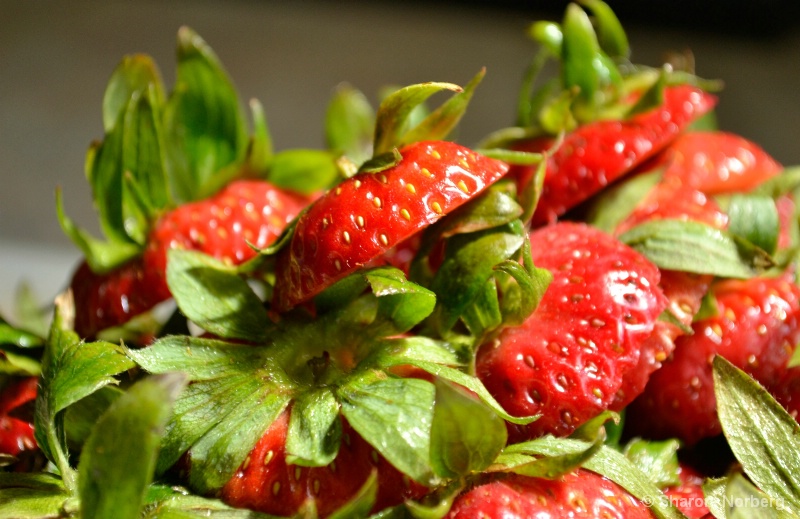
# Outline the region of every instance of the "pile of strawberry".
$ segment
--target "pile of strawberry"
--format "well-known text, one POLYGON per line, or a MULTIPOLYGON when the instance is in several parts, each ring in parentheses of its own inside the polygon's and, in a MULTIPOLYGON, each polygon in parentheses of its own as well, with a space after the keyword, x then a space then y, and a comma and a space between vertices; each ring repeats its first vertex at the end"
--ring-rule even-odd
POLYGON ((735 517, 800 515, 797 342, 800 338, 800 289, 796 277, 798 222, 795 200, 800 171, 783 167, 752 141, 714 128, 717 85, 669 63, 658 69, 631 64, 626 36, 612 10, 600 0, 568 5, 562 22, 536 22, 530 32, 540 48, 526 74, 515 127, 488 132, 485 142, 470 148, 449 139, 485 73, 481 71, 463 88, 450 83, 425 83, 398 89, 373 109, 363 94, 347 87, 335 92, 325 122, 326 149, 273 150, 262 108, 252 100, 250 129, 234 86, 212 50, 189 28, 179 30, 176 86, 167 94, 155 65, 147 55, 127 56, 113 74, 103 101, 104 138, 89 149, 87 171, 105 239, 99 240, 73 225, 58 197, 59 222, 85 255, 51 314, 43 316, 22 296, 19 323, 0 321, 0 517, 503 517, 735 517), (550 58, 559 64, 559 75, 539 84, 538 72, 550 58), (444 92, 452 95, 432 110, 427 101, 444 92))

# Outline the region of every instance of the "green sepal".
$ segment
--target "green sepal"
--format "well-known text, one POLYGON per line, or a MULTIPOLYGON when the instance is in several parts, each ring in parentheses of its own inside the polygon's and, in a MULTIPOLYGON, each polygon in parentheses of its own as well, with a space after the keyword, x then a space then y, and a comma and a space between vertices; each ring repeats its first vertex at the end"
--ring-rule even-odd
POLYGON ((679 475, 680 469, 678 461, 678 450, 681 446, 679 440, 671 439, 660 441, 651 441, 637 438, 628 442, 622 451, 628 459, 645 473, 649 475, 651 481, 660 488, 680 485, 681 481, 679 475))
POLYGON ((384 153, 378 154, 366 161, 358 168, 358 173, 370 173, 372 174, 381 172, 396 166, 402 161, 402 155, 396 147, 384 153))
POLYGON ((210 196, 215 185, 214 175, 225 168, 242 162, 248 145, 247 127, 236 89, 215 53, 201 37, 191 29, 184 26, 178 32, 176 84, 166 104, 164 122, 172 188, 180 203, 210 196))
POLYGON ((34 431, 36 441, 49 460, 58 467, 69 491, 75 491, 75 472, 69 464, 63 411, 69 406, 103 387, 119 383, 113 377, 133 367, 133 363, 125 355, 122 346, 103 342, 84 343, 71 329, 74 312, 72 298, 62 294, 56 301, 56 308, 42 363, 42 370, 35 408, 34 431))
POLYGON ((41 348, 44 344, 44 340, 41 336, 11 324, 0 317, 0 345, 12 345, 23 350, 33 350, 41 348))
POLYGON ((168 252, 168 259, 166 277, 168 286, 178 306, 187 318, 204 329, 222 338, 233 338, 260 341, 265 338, 271 325, 261 300, 236 269, 203 253, 195 251, 173 249, 168 252))
POLYGON ((425 380, 410 378, 387 378, 372 372, 366 372, 362 376, 351 378, 335 391, 341 404, 341 412, 356 432, 369 443, 400 471, 422 484, 434 484, 435 478, 430 462, 430 434, 435 396, 434 385, 425 380))
POLYGON ((774 254, 777 250, 778 238, 780 231, 780 224, 778 212, 773 198, 763 195, 741 194, 733 194, 719 206, 728 214, 728 231, 732 234, 741 237, 769 254, 774 254))
POLYGON ((800 515, 800 478, 798 470, 798 453, 800 449, 800 425, 769 393, 748 375, 718 354, 713 362, 714 387, 717 404, 717 411, 724 434, 732 450, 744 471, 757 487, 783 506, 789 512, 800 515))
POLYGON ((664 90, 667 84, 667 72, 662 70, 657 79, 648 89, 644 91, 640 97, 633 106, 632 105, 625 116, 629 118, 639 114, 644 113, 663 105, 664 101, 664 90))
POLYGON ((781 174, 773 177, 765 181, 755 188, 751 193, 755 195, 764 195, 776 199, 783 195, 789 194, 794 192, 800 188, 800 166, 792 166, 784 169, 781 174))
POLYGON ((150 56, 142 54, 133 54, 124 57, 112 74, 104 92, 103 103, 103 123, 105 132, 111 132, 119 120, 119 116, 126 111, 131 98, 149 90, 153 89, 154 99, 159 106, 163 105, 165 97, 161 75, 156 64, 150 56))
POLYGON ((250 139, 247 151, 247 165, 254 171, 260 174, 268 170, 274 155, 274 150, 271 136, 263 106, 257 99, 251 99, 249 103, 253 125, 253 134, 250 139))
POLYGON ((276 516, 265 514, 242 508, 235 508, 227 505, 218 499, 191 494, 179 487, 168 487, 158 484, 149 486, 145 506, 142 512, 141 519, 199 519, 208 517, 222 519, 276 519, 276 516))
POLYGON ((406 332, 429 316, 434 309, 436 302, 436 295, 431 291, 417 284, 407 280, 404 275, 399 269, 388 267, 381 267, 367 271, 364 276, 378 302, 379 308, 379 315, 392 323, 398 333, 406 332))
POLYGON ((491 394, 477 377, 467 374, 461 369, 471 361, 467 354, 462 355, 448 348, 449 344, 422 336, 410 338, 398 338, 385 341, 383 347, 376 350, 373 354, 365 363, 383 369, 388 369, 399 366, 410 365, 462 387, 468 389, 506 421, 516 424, 526 424, 535 420, 538 416, 522 417, 515 417, 507 413, 491 394))
POLYGON ((560 24, 549 21, 536 21, 528 26, 527 35, 533 40, 538 43, 553 56, 561 59, 563 44, 563 32, 560 24))
POLYGON ((338 87, 328 105, 325 118, 325 139, 327 148, 334 153, 346 155, 356 164, 362 164, 372 156, 372 150, 375 122, 375 112, 364 94, 346 83, 338 87))
POLYGON ((400 144, 406 144, 426 140, 442 140, 447 139, 464 115, 475 90, 484 77, 486 72, 485 68, 479 71, 462 89, 430 113, 420 122, 414 126, 402 136, 400 144))
POLYGON ((125 241, 102 241, 95 238, 75 224, 64 212, 61 190, 56 189, 56 208, 58 221, 64 233, 81 251, 92 271, 99 274, 106 273, 138 256, 141 252, 140 244, 125 241))
POLYGON ((614 234, 617 228, 633 211, 640 201, 645 200, 647 195, 663 177, 660 169, 642 174, 638 174, 618 184, 613 185, 603 191, 591 205, 587 218, 587 223, 609 234, 614 234))
POLYGON ((666 219, 646 222, 635 227, 619 236, 620 240, 643 254, 651 261, 661 268, 732 278, 748 278, 773 264, 772 258, 762 250, 730 233, 699 222, 666 219))
POLYGON ((78 476, 81 510, 82 517, 109 517, 134 519, 139 517, 144 503, 147 487, 152 481, 161 434, 170 416, 173 402, 185 385, 187 377, 174 373, 145 379, 136 383, 109 407, 94 427, 81 453, 78 476))
MULTIPOLYGON (((532 459, 523 463, 515 463, 510 467, 505 467, 502 463, 504 459, 502 455, 496 460, 492 470, 497 471, 511 472, 529 477, 551 479, 556 479, 583 466, 603 448, 603 436, 599 436, 592 442, 588 442, 585 449, 542 457, 532 459)), ((512 460, 518 461, 517 457, 511 457, 512 460)))
POLYGON ((25 519, 38 519, 60 517, 71 495, 57 476, 47 473, 27 473, 5 472, 0 471, 0 517, 4 518, 25 519))
POLYGON ((107 385, 66 408, 64 412, 64 427, 68 445, 75 450, 79 450, 88 438, 94 425, 107 408, 124 393, 123 389, 115 385, 107 385))
POLYGON ((616 15, 608 4, 600 0, 581 0, 581 4, 587 6, 592 12, 595 18, 598 41, 601 49, 610 57, 627 59, 630 54, 630 48, 627 36, 622 25, 616 15))
POLYGON ((375 156, 388 152, 400 145, 406 132, 406 124, 412 111, 435 93, 447 90, 460 93, 464 90, 460 86, 450 83, 430 82, 405 87, 387 96, 381 103, 377 111, 374 137, 373 154, 375 156))
POLYGON ((455 478, 481 471, 490 465, 506 444, 507 438, 506 424, 496 412, 480 400, 463 389, 442 379, 436 379, 436 394, 431 431, 431 464, 436 475, 445 478, 455 478))
POLYGON ((468 234, 461 234, 454 236, 448 240, 446 257, 433 278, 431 289, 437 296, 437 306, 432 317, 435 328, 441 333, 449 331, 455 324, 468 306, 472 304, 483 288, 484 283, 493 275, 495 267, 518 251, 524 242, 523 233, 511 223, 500 227, 468 234))
POLYGON ((332 390, 324 387, 317 389, 313 389, 298 396, 292 407, 286 442, 286 464, 314 467, 325 466, 331 463, 336 457, 342 435, 342 428, 339 416, 339 404, 332 390))
POLYGON ((278 187, 299 193, 310 195, 323 191, 336 183, 340 180, 339 168, 337 164, 337 157, 326 151, 309 149, 290 149, 275 153, 270 164, 267 180, 278 187))

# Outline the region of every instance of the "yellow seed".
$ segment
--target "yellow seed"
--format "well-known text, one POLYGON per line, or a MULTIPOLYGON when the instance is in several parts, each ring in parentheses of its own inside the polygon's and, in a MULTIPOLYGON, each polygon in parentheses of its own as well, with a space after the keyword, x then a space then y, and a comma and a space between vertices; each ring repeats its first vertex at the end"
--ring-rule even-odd
POLYGON ((373 449, 370 454, 371 454, 371 458, 374 465, 377 465, 379 462, 379 457, 377 451, 373 449))
POLYGON ((323 229, 327 228, 330 223, 329 219, 326 216, 322 221, 323 229))
POLYGON ((362 184, 363 183, 359 180, 356 180, 354 183, 355 188, 358 189, 362 184))
POLYGON ((242 468, 245 469, 249 466, 251 459, 249 455, 245 458, 245 459, 242 465, 242 468))
POLYGON ((433 203, 432 201, 431 207, 434 212, 438 214, 442 214, 443 211, 441 206, 438 202, 434 201, 433 203))
POLYGON ((374 199, 373 197, 373 205, 377 208, 381 208, 382 204, 381 200, 379 197, 375 197, 374 199))
POLYGON ((358 226, 363 228, 365 225, 365 221, 363 217, 361 216, 357 216, 356 218, 356 222, 358 226))
POLYGON ((400 212, 401 216, 408 221, 412 220, 411 219, 411 216, 408 210, 406 209, 401 209, 400 212))
POLYGON ((313 491, 315 495, 319 495, 320 489, 320 481, 317 479, 316 478, 313 482, 313 491))
POLYGON ((300 480, 301 474, 301 469, 300 467, 296 467, 295 469, 294 476, 296 480, 300 480))
POLYGON ((343 235, 343 239, 346 244, 350 244, 351 240, 351 239, 350 235, 348 231, 344 231, 342 237, 343 235))
POLYGON ((414 185, 410 183, 408 183, 407 185, 406 183, 406 188, 409 193, 414 194, 416 193, 416 190, 414 185))
POLYGON ((378 178, 381 183, 386 184, 388 181, 387 177, 383 174, 380 174, 378 178))
POLYGON ((336 196, 337 195, 340 195, 342 190, 341 191, 341 187, 337 187, 335 191, 336 196))
POLYGON ((469 169, 469 165, 465 159, 463 158, 459 160, 459 165, 460 165, 465 169, 469 169))
POLYGON ((431 178, 433 175, 428 169, 423 167, 423 168, 420 169, 420 172, 423 176, 431 178))
POLYGON ((274 452, 273 450, 269 450, 265 456, 263 463, 265 466, 269 464, 270 462, 274 457, 274 452))
POLYGON ((381 242, 384 246, 387 246, 388 244, 388 239, 386 235, 384 234, 380 234, 379 238, 381 242))
POLYGON ((278 495, 280 491, 281 485, 279 481, 275 481, 272 487, 272 493, 275 497, 276 496, 278 495))
POLYGON ((431 156, 436 159, 440 159, 441 157, 441 156, 438 151, 432 149, 431 156))
POLYGON ((334 265, 337 271, 341 271, 342 270, 342 266, 340 260, 336 259, 338 260, 335 260, 334 265))
POLYGON ((469 190, 467 186, 462 179, 457 183, 457 187, 463 192, 467 194, 469 193, 469 190))

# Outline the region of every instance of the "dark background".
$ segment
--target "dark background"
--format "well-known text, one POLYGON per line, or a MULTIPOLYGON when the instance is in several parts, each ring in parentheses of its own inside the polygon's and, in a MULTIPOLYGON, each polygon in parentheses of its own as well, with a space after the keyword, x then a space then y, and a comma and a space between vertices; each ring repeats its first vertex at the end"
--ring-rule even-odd
MULTIPOLYGON (((56 223, 54 200, 56 186, 63 188, 66 211, 82 226, 96 232, 95 217, 83 171, 84 155, 91 141, 102 136, 101 102, 106 82, 124 53, 144 52, 156 58, 168 89, 173 84, 175 36, 180 25, 190 25, 214 48, 235 82, 244 101, 255 96, 263 103, 277 149, 322 146, 322 120, 328 99, 337 84, 346 80, 374 99, 380 87, 431 81, 467 82, 484 65, 488 74, 476 93, 457 136, 465 144, 473 144, 490 131, 513 123, 518 84, 536 46, 524 36, 526 27, 536 19, 560 19, 567 2, 557 1, 347 1, 189 0, 0 0, 0 283, 0 306, 21 277, 31 278, 46 290, 66 278, 77 254, 56 223)), ((800 164, 800 94, 798 1, 624 0, 612 3, 627 30, 635 62, 659 66, 666 51, 693 51, 699 76, 725 80, 718 113, 721 127, 755 140, 785 164, 800 164)))

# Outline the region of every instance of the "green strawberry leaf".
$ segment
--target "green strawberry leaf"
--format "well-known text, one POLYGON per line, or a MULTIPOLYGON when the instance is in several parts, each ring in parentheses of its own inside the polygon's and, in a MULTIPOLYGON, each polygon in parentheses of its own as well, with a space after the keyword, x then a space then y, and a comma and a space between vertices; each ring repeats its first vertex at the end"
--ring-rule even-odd
POLYGON ((383 267, 370 270, 363 274, 373 293, 378 299, 380 316, 389 319, 399 333, 407 331, 430 315, 436 305, 436 297, 433 292, 415 283, 408 281, 400 270, 393 268, 387 268, 383 267))
POLYGON ((251 99, 249 104, 251 111, 251 115, 253 122, 253 136, 251 137, 247 153, 247 163, 253 170, 260 173, 268 170, 270 164, 274 155, 273 143, 262 104, 256 99, 251 99))
POLYGON ((638 438, 632 440, 625 445, 623 452, 628 459, 645 473, 649 475, 651 481, 660 488, 679 485, 681 483, 679 475, 678 452, 680 445, 679 441, 674 439, 659 441, 649 441, 638 438))
POLYGON ((42 362, 42 370, 36 403, 34 427, 36 441, 49 460, 56 464, 64 479, 66 487, 71 491, 75 489, 74 473, 68 462, 63 411, 69 406, 106 386, 118 383, 113 377, 135 366, 125 355, 121 346, 103 342, 83 343, 72 330, 73 307, 71 298, 63 294, 57 298, 55 313, 42 362))
POLYGON ((447 138, 458 124, 462 118, 472 97, 475 90, 482 80, 486 72, 485 67, 475 75, 460 92, 452 96, 435 110, 429 114, 420 122, 402 136, 400 143, 405 144, 426 140, 443 140, 447 138))
POLYGON ((437 296, 437 306, 433 315, 434 325, 440 333, 445 333, 453 327, 459 318, 474 301, 484 288, 484 284, 494 273, 495 267, 518 251, 524 242, 522 226, 514 223, 474 233, 457 235, 448 240, 446 257, 436 273, 431 284, 431 289, 437 296))
POLYGON ((337 396, 341 403, 341 412, 355 431, 374 447, 396 468, 416 481, 429 485, 435 480, 430 463, 430 439, 435 393, 434 385, 424 380, 407 378, 386 378, 370 372, 352 379, 337 389, 337 396))
POLYGON ((76 225, 66 214, 64 210, 61 189, 56 189, 56 208, 58 221, 63 232, 81 251, 92 271, 96 273, 103 273, 108 272, 114 268, 123 264, 140 254, 141 248, 139 244, 131 242, 118 238, 107 241, 98 240, 76 225))
POLYGON ((725 517, 731 519, 757 519, 798 517, 782 509, 781 503, 772 503, 769 497, 755 487, 740 473, 735 473, 729 478, 725 488, 725 517))
POLYGON ((108 408, 114 402, 124 393, 122 389, 111 385, 103 387, 68 407, 64 412, 64 428, 68 444, 77 450, 83 445, 90 435, 92 428, 99 418, 108 408))
POLYGON ((368 173, 378 173, 393 167, 400 163, 402 159, 402 155, 396 147, 389 151, 375 155, 368 160, 362 163, 358 170, 359 173, 363 172, 368 173))
POLYGON ((600 0, 581 0, 581 3, 589 8, 594 16, 596 23, 597 36, 601 49, 607 54, 612 57, 619 58, 627 58, 630 53, 630 48, 628 40, 624 30, 619 20, 609 5, 600 0))
POLYGON ((733 452, 747 474, 757 487, 792 513, 800 515, 800 478, 798 468, 800 445, 800 426, 771 395, 748 375, 719 355, 713 361, 714 385, 718 413, 724 434, 733 452))
POLYGON ((131 98, 142 94, 153 88, 159 107, 163 104, 165 96, 160 73, 157 66, 151 57, 143 54, 132 54, 124 57, 112 74, 105 91, 103 99, 103 117, 104 131, 111 132, 119 120, 119 116, 126 111, 131 98))
POLYGON ((216 499, 194 495, 171 487, 166 488, 161 486, 151 485, 148 494, 147 504, 142 512, 141 519, 199 519, 208 517, 222 519, 275 519, 275 516, 260 513, 245 509, 231 507, 216 499))
POLYGON ((725 508, 725 503, 727 498, 725 492, 729 477, 723 477, 721 478, 708 478, 704 481, 703 486, 704 503, 715 518, 720 518, 724 519, 726 515, 725 508))
POLYGON ((588 102, 592 101, 600 85, 598 73, 595 63, 600 52, 600 48, 594 28, 587 13, 576 4, 571 4, 567 7, 562 24, 562 31, 563 37, 561 53, 562 61, 562 78, 565 90, 578 89, 580 98, 588 102))
POLYGON ((773 177, 765 181, 752 191, 752 194, 769 196, 776 199, 783 195, 791 193, 800 188, 800 166, 786 167, 781 174, 773 177))
POLYGON ((57 476, 47 473, 24 473, 0 472, 0 517, 4 518, 25 519, 37 519, 59 517, 71 495, 57 476))
POLYGON ((186 377, 177 373, 142 380, 133 385, 129 390, 111 405, 99 419, 85 445, 80 458, 78 478, 81 503, 81 514, 85 517, 100 517, 139 518, 147 487, 152 480, 160 438, 171 412, 172 403, 185 385, 186 377))
POLYGON ((371 357, 364 361, 363 365, 386 369, 407 365, 413 366, 469 390, 505 420, 517 424, 524 424, 532 422, 537 417, 515 417, 507 413, 488 391, 479 379, 452 366, 463 366, 472 360, 448 349, 448 344, 421 336, 410 338, 398 338, 385 341, 382 348, 377 348, 371 357))
POLYGON ((292 407, 286 443, 286 463, 303 466, 325 466, 331 463, 337 455, 342 433, 342 428, 339 416, 339 404, 330 388, 321 388, 314 390, 308 391, 298 396, 292 407))
POLYGON ((242 161, 248 144, 247 127, 236 89, 214 52, 200 36, 188 27, 182 27, 178 34, 176 84, 166 106, 165 115, 165 130, 168 156, 172 170, 170 174, 174 190, 180 201, 191 201, 210 195, 206 187, 215 185, 213 178, 214 174, 226 167, 242 161))
POLYGON ((327 189, 339 180, 339 171, 335 156, 328 152, 320 150, 305 149, 282 150, 273 156, 267 180, 279 187, 303 194, 310 195, 327 189))
POLYGON ((612 235, 619 225, 633 210, 640 201, 644 200, 646 196, 661 178, 661 171, 653 171, 633 176, 618 184, 613 185, 601 192, 589 210, 589 214, 586 222, 612 235))
MULTIPOLYGON (((647 505, 657 518, 664 519, 685 519, 684 515, 678 511, 670 501, 649 479, 648 475, 632 463, 621 453, 611 447, 603 446, 586 460, 582 467, 611 479, 647 505)), ((512 468, 516 465, 531 462, 530 456, 559 456, 584 452, 593 444, 584 441, 546 436, 538 439, 508 446, 496 461, 512 468)))
POLYGON ((441 379, 436 379, 436 393, 431 430, 431 462, 436 475, 445 478, 453 478, 480 471, 488 467, 506 444, 507 434, 505 422, 490 407, 461 388, 441 379))
POLYGON ((729 216, 728 230, 731 234, 741 237, 769 254, 774 254, 777 249, 778 237, 780 230, 780 224, 778 212, 774 200, 770 197, 762 195, 742 194, 737 194, 729 197, 726 204, 720 204, 729 216))
POLYGON ((362 164, 372 156, 373 137, 376 117, 373 108, 363 93, 349 85, 339 85, 328 105, 325 120, 325 139, 327 148, 334 153, 346 155, 356 164, 362 164))
POLYGON ((504 320, 500 305, 497 284, 496 280, 491 278, 484 283, 482 290, 478 291, 472 305, 468 306, 461 316, 462 321, 472 335, 478 337, 483 337, 488 332, 497 328, 502 325, 504 320))
POLYGON ((4 347, 0 349, 0 375, 17 376, 38 376, 41 372, 41 366, 39 361, 26 355, 18 353, 19 350, 8 347, 4 347))
POLYGON ((390 151, 399 145, 405 132, 406 123, 413 110, 435 93, 447 90, 460 93, 464 90, 460 86, 450 83, 430 82, 404 87, 386 97, 379 106, 376 117, 373 151, 373 155, 377 156, 390 151))
POLYGON ((772 263, 771 258, 762 250, 729 233, 698 222, 664 219, 641 224, 619 236, 620 240, 643 254, 660 268, 733 278, 749 278, 772 263))
POLYGON ((453 211, 437 227, 437 238, 448 238, 457 234, 470 233, 495 227, 512 222, 518 219, 523 211, 522 207, 517 203, 512 183, 500 181, 491 186, 479 196, 453 211))
POLYGON ((184 250, 169 250, 166 278, 168 286, 178 306, 187 318, 202 328, 220 337, 247 339, 255 341, 263 340, 269 328, 269 321, 262 302, 244 278, 239 276, 237 269, 200 252, 184 250))
POLYGON ((522 464, 517 465, 507 470, 514 473, 530 477, 552 479, 556 479, 585 465, 603 446, 603 436, 598 436, 585 450, 565 453, 537 458, 522 464))

